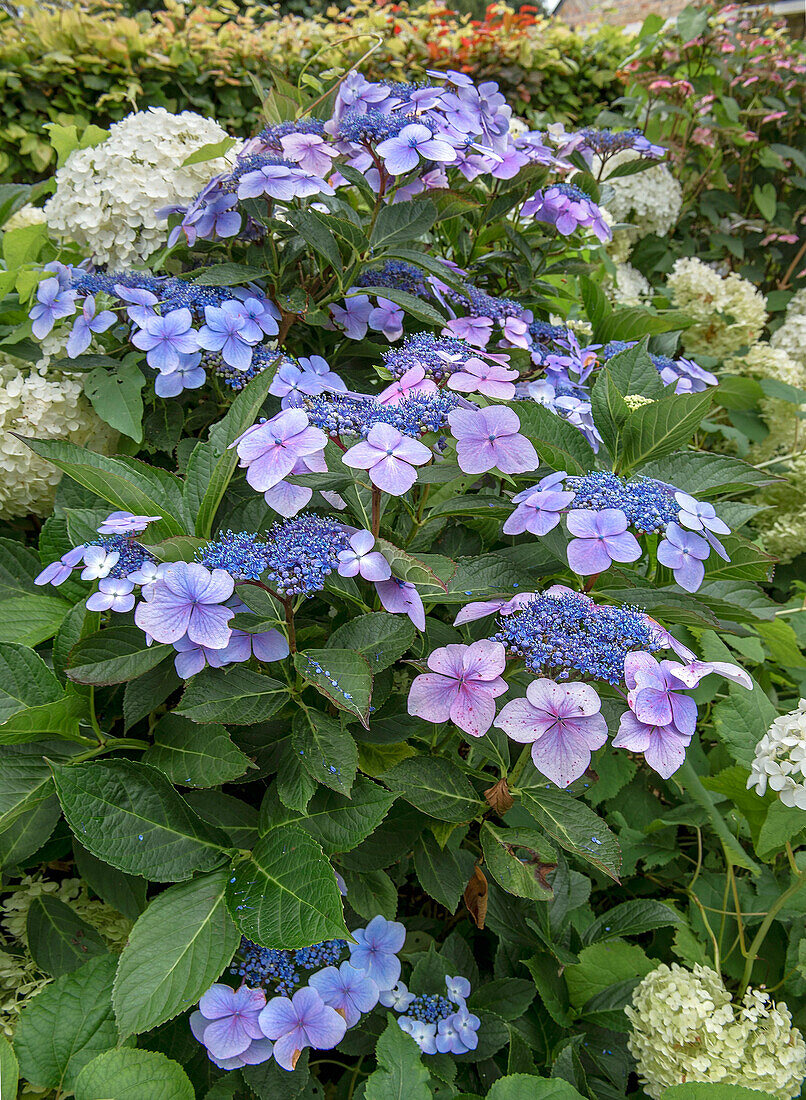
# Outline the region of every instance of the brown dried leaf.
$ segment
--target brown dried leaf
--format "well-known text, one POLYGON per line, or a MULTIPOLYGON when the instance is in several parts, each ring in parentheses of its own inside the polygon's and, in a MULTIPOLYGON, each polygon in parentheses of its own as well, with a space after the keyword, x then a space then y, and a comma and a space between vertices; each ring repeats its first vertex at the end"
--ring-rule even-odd
POLYGON ((474 868, 473 874, 464 891, 464 901, 474 922, 479 929, 483 929, 485 924, 488 901, 488 882, 478 864, 474 868))
POLYGON ((494 811, 501 816, 507 813, 514 805, 514 801, 510 793, 506 777, 505 776, 484 792, 485 799, 494 811))

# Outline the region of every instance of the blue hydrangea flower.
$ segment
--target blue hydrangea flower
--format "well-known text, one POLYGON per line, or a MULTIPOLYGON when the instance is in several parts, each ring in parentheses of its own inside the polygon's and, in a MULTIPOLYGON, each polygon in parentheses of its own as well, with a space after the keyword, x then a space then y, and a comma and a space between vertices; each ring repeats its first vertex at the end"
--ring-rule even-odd
POLYGON ((397 984, 401 971, 401 963, 397 956, 404 944, 406 933, 405 927, 401 923, 387 920, 382 915, 376 915, 364 929, 354 930, 353 935, 357 943, 350 945, 350 961, 354 967, 363 971, 375 982, 380 991, 390 990, 397 984))

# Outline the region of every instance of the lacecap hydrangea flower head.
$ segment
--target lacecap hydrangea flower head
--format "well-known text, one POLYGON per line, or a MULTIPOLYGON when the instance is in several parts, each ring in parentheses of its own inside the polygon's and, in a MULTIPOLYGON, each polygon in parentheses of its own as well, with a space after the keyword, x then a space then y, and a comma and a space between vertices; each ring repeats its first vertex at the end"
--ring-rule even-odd
POLYGON ((796 709, 775 719, 767 732, 756 746, 755 754, 747 784, 748 789, 754 788, 759 795, 764 795, 768 786, 774 791, 785 806, 806 810, 806 699, 802 699, 796 709))
POLYGON ((692 972, 676 964, 662 965, 648 974, 634 990, 632 1005, 624 1009, 632 1026, 628 1044, 646 1093, 654 1100, 659 1100, 667 1088, 685 1082, 704 1082, 743 1086, 785 1100, 799 1096, 806 1071, 806 1045, 785 1004, 773 1002, 764 991, 748 988, 740 1005, 734 1002, 717 972, 696 964, 692 972))
POLYGON ((212 173, 226 165, 222 158, 182 168, 183 162, 203 146, 220 142, 228 136, 216 122, 188 110, 175 115, 160 107, 134 113, 111 127, 109 137, 97 146, 73 151, 56 174, 56 191, 44 209, 48 225, 53 232, 69 237, 88 249, 97 263, 126 265, 139 262, 164 243, 164 226, 156 212, 165 205, 189 201, 209 179, 212 173))

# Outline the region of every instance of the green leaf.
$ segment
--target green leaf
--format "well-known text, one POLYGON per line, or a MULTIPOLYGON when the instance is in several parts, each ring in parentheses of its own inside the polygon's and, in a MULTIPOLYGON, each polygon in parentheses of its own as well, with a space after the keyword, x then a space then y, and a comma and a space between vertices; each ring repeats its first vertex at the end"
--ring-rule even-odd
POLYGON ((432 834, 428 832, 421 838, 414 851, 414 864, 417 877, 424 890, 451 913, 455 911, 471 876, 474 860, 471 852, 456 852, 450 847, 441 848, 432 834), (468 858, 460 860, 460 856, 468 858))
POLYGON ((382 553, 389 563, 394 575, 421 588, 433 590, 439 594, 447 591, 447 582, 453 575, 456 569, 455 563, 449 559, 435 555, 428 555, 428 561, 407 553, 383 538, 378 538, 375 548, 382 553))
POLYGON ((365 1087, 365 1100, 431 1100, 432 1094, 429 1087, 430 1075, 423 1063, 418 1046, 410 1036, 404 1033, 393 1016, 389 1013, 387 1027, 378 1040, 376 1048, 378 1067, 367 1079, 365 1087))
POLYGON ((248 265, 232 263, 222 263, 201 269, 192 279, 193 284, 197 286, 217 286, 222 287, 237 286, 249 281, 263 277, 267 274, 267 269, 248 265))
POLYGON ((0 642, 14 642, 29 646, 36 646, 54 636, 71 608, 70 604, 59 597, 43 593, 22 595, 0 601, 0 642))
POLYGON ((511 404, 520 419, 521 431, 532 443, 542 462, 555 470, 565 470, 569 473, 578 475, 586 473, 596 466, 595 454, 581 433, 569 423, 535 402, 518 401, 511 404))
POLYGON ((226 137, 217 142, 206 143, 190 155, 182 162, 181 167, 186 168, 201 163, 205 163, 209 161, 223 156, 237 144, 236 138, 226 137))
POLYGON ((125 872, 161 882, 181 881, 190 877, 194 871, 210 870, 221 862, 227 844, 225 836, 203 822, 174 789, 165 776, 155 768, 122 758, 75 765, 52 765, 58 795, 70 828, 86 849, 100 859, 125 872))
POLYGON ((388 874, 381 870, 362 872, 354 872, 343 867, 343 875, 349 896, 351 909, 368 921, 378 914, 382 915, 388 920, 394 920, 397 914, 398 898, 397 888, 388 874))
POLYGON ((621 870, 621 852, 617 839, 606 823, 585 804, 565 791, 546 787, 543 783, 522 788, 521 793, 523 806, 546 832, 565 849, 597 867, 616 881, 621 870))
POLYGON ((326 698, 342 711, 355 715, 367 729, 372 689, 372 675, 369 662, 365 657, 346 649, 317 649, 294 653, 294 668, 326 698))
POLYGON ((251 849, 258 838, 258 812, 254 807, 243 801, 230 795, 214 790, 187 791, 185 799, 204 821, 223 830, 234 847, 247 850, 251 849))
POLYGON ((7 752, 3 757, 0 769, 0 866, 5 867, 26 859, 48 839, 60 816, 60 809, 49 767, 40 754, 14 753, 7 752))
POLYGON ((759 858, 767 860, 776 853, 783 851, 786 845, 806 829, 806 821, 802 809, 786 806, 778 800, 770 806, 760 832, 756 848, 759 858))
POLYGON ((664 397, 633 410, 624 427, 623 436, 623 470, 631 470, 643 467, 646 463, 669 454, 688 443, 693 433, 697 430, 711 403, 711 395, 707 392, 688 395, 675 395, 664 397))
POLYGON ((162 519, 150 525, 149 536, 155 541, 175 535, 188 533, 184 520, 185 512, 181 494, 181 482, 172 474, 132 458, 102 456, 66 441, 26 439, 25 443, 37 454, 67 474, 78 483, 119 509, 142 515, 161 515, 162 519))
POLYGON ((616 354, 608 360, 605 370, 615 388, 622 396, 631 395, 638 395, 654 400, 663 396, 666 391, 660 375, 647 350, 647 340, 642 340, 639 344, 616 354))
POLYGON ((713 708, 712 715, 714 729, 719 739, 725 746, 734 761, 749 769, 754 759, 756 745, 778 715, 776 709, 760 686, 754 682, 752 692, 731 683, 728 689, 728 698, 720 700, 713 708))
POLYGON ((583 1100, 582 1096, 571 1084, 559 1078, 546 1079, 526 1074, 513 1074, 500 1078, 494 1082, 487 1095, 487 1100, 583 1100))
POLYGON ((385 784, 422 812, 440 820, 456 822, 468 822, 478 815, 487 805, 480 801, 468 779, 456 765, 449 761, 439 757, 416 756, 402 761, 383 774, 382 779, 385 784))
POLYGON ((225 887, 231 872, 225 869, 171 887, 157 896, 136 922, 121 956, 114 985, 113 1004, 121 1038, 148 1031, 191 1007, 228 966, 240 941, 240 936, 228 912, 225 900, 225 887))
POLYGON ((369 779, 360 776, 354 785, 349 798, 334 791, 318 788, 305 811, 286 809, 280 805, 271 787, 264 799, 260 815, 260 830, 263 835, 277 826, 292 823, 307 831, 321 846, 327 855, 352 850, 374 831, 385 818, 396 796, 369 779))
POLYGON ((264 947, 294 949, 333 938, 350 938, 344 922, 340 892, 332 869, 321 848, 308 833, 292 825, 283 825, 261 838, 248 858, 235 865, 227 885, 227 898, 230 911, 243 934, 264 947))
POLYGON ((316 211, 294 210, 293 219, 293 226, 307 244, 340 276, 343 272, 342 258, 337 239, 327 224, 328 215, 319 215, 316 211))
POLYGON ((732 457, 695 451, 687 451, 649 462, 643 466, 642 472, 644 476, 678 485, 685 491, 698 498, 707 498, 735 493, 745 492, 752 487, 759 488, 776 483, 781 480, 767 471, 732 457))
POLYGON ((525 1013, 536 997, 535 983, 524 979, 514 978, 505 978, 485 982, 481 987, 472 993, 470 1003, 471 1011, 486 1010, 494 1013, 506 1020, 517 1020, 525 1013))
POLYGON ((79 1073, 84 1066, 99 1054, 115 1046, 118 1040, 111 1003, 112 986, 116 960, 109 954, 90 960, 78 969, 63 975, 42 990, 23 1008, 17 1025, 14 1042, 21 1074, 28 1083, 46 1089, 73 1091, 79 1073))
POLYGON ((145 377, 137 365, 127 357, 111 370, 103 367, 97 368, 89 373, 84 379, 84 391, 99 417, 117 431, 140 443, 143 438, 143 404, 141 391, 145 383, 145 377))
POLYGON ((64 695, 61 685, 39 656, 32 650, 18 644, 0 643, 0 722, 5 722, 13 716, 29 708, 38 707, 60 701, 64 695))
POLYGON ((567 966, 564 973, 571 1001, 579 1010, 594 996, 605 991, 609 986, 628 980, 638 980, 650 972, 657 963, 649 959, 641 947, 617 939, 585 946, 579 954, 579 963, 567 966))
POLYGON ((246 667, 237 665, 228 669, 205 669, 189 681, 181 701, 175 712, 197 722, 220 722, 235 725, 250 725, 268 720, 287 699, 287 685, 246 667))
POLYGON ((0 1035, 0 1100, 16 1100, 18 1091, 19 1073, 19 1068, 13 1048, 5 1035, 0 1035))
POLYGON ((41 970, 54 977, 76 970, 90 958, 108 953, 106 944, 94 927, 82 920, 70 906, 47 893, 33 897, 28 912, 26 926, 26 935, 31 955, 41 970))
POLYGON ((535 901, 549 900, 554 894, 546 878, 547 872, 556 866, 556 853, 547 843, 544 836, 534 829, 518 827, 497 827, 486 821, 481 829, 480 836, 487 869, 492 876, 508 893, 535 901))
POLYGON ((260 1100, 298 1100, 318 1100, 312 1084, 308 1067, 308 1048, 302 1051, 293 1073, 279 1067, 274 1058, 255 1066, 244 1066, 241 1072, 252 1093, 260 1100))
POLYGON ((185 477, 184 500, 188 513, 195 518, 194 534, 205 539, 210 538, 216 513, 238 462, 237 450, 228 448, 257 418, 273 379, 274 371, 270 365, 263 370, 238 393, 225 417, 211 428, 208 441, 197 444, 189 458, 185 477))
POLYGON ((381 206, 370 239, 375 255, 395 244, 410 245, 419 237, 429 230, 436 220, 437 213, 436 208, 430 200, 426 199, 414 202, 398 203, 381 206))
POLYGON ((614 383, 607 369, 600 372, 591 392, 591 406, 595 425, 613 459, 619 457, 623 430, 630 414, 630 408, 614 383))
POLYGON ((161 644, 147 645, 144 632, 135 627, 109 627, 81 639, 72 649, 68 659, 67 674, 70 680, 78 683, 102 686, 122 683, 133 680, 159 665, 173 650, 172 646, 161 644))
POLYGON ((176 714, 168 713, 161 718, 153 730, 153 744, 142 757, 142 761, 163 771, 173 783, 195 787, 210 787, 233 780, 241 776, 252 766, 250 760, 232 741, 227 730, 223 726, 214 724, 197 724, 176 714))
POLYGON ((97 858, 89 852, 74 837, 73 844, 73 851, 76 867, 81 877, 98 896, 114 909, 134 922, 146 907, 146 881, 142 877, 128 875, 97 858))
POLYGON ((756 184, 753 189, 753 195, 756 206, 766 221, 770 222, 774 221, 777 208, 777 196, 775 184, 772 182, 767 182, 762 185, 756 184))
POLYGON ((35 578, 41 570, 42 563, 36 552, 22 543, 10 539, 0 538, 0 600, 4 600, 17 596, 36 593, 35 578))
POLYGON ((87 702, 79 695, 66 694, 61 698, 53 702, 22 710, 0 725, 0 744, 24 743, 49 738, 57 737, 65 740, 80 741, 84 740, 79 731, 79 721, 85 717, 87 712, 87 702))
POLYGON ((416 633, 414 626, 407 617, 381 612, 373 612, 353 617, 329 636, 326 648, 336 648, 355 651, 368 661, 373 675, 392 665, 413 645, 416 633))
POLYGON ((107 1051, 86 1065, 79 1075, 75 1088, 75 1100, 141 1100, 146 1096, 151 1100, 195 1100, 196 1095, 190 1080, 181 1066, 163 1054, 155 1051, 123 1048, 107 1051))
POLYGON ((293 748, 311 777, 342 795, 349 795, 358 768, 358 750, 354 739, 349 730, 338 721, 319 711, 302 706, 294 716, 291 742, 293 748))
POLYGON ((587 944, 623 936, 640 934, 657 928, 675 925, 682 923, 682 917, 665 903, 651 899, 637 899, 619 904, 596 919, 582 934, 583 943, 587 944))

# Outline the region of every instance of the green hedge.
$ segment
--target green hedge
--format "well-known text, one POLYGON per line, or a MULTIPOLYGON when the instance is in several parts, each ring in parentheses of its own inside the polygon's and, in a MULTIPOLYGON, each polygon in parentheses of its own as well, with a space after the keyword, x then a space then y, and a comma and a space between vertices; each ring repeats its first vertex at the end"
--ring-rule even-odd
POLYGON ((172 110, 192 109, 215 118, 232 131, 245 134, 258 127, 262 99, 253 81, 270 82, 272 69, 293 77, 341 71, 375 46, 361 68, 373 78, 415 78, 429 68, 460 68, 480 79, 496 79, 511 102, 551 112, 551 120, 575 124, 592 123, 599 111, 625 90, 616 68, 629 49, 621 31, 606 27, 587 38, 525 9, 518 14, 505 5, 492 5, 481 23, 432 4, 412 9, 403 3, 382 7, 366 2, 311 18, 279 14, 269 7, 240 10, 225 0, 208 7, 167 2, 162 10, 130 16, 114 1, 47 9, 27 4, 20 19, 0 11, 0 181, 29 181, 50 173, 56 165, 44 128, 48 123, 108 125, 134 110, 157 105, 172 110))

